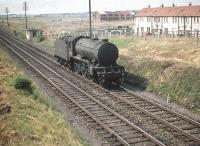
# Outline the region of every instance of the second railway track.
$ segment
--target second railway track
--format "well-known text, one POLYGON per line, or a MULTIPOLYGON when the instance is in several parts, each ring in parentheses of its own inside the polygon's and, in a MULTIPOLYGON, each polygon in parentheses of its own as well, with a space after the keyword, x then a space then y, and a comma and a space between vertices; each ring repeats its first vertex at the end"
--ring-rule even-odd
MULTIPOLYGON (((92 97, 94 103, 91 103, 90 108, 95 110, 97 113, 103 111, 102 106, 109 107, 110 111, 111 110, 122 119, 117 120, 113 117, 112 119, 113 114, 107 117, 110 124, 114 124, 117 128, 121 127, 124 132, 129 131, 127 125, 131 124, 139 128, 142 135, 140 138, 144 137, 145 140, 137 143, 139 144, 148 142, 153 143, 152 141, 158 139, 156 144, 163 143, 167 145, 199 145, 200 143, 199 137, 200 133, 200 124, 197 122, 191 119, 173 111, 155 102, 151 101, 144 97, 135 94, 125 89, 120 88, 120 90, 110 91, 104 89, 88 80, 85 79, 68 71, 62 67, 61 67, 50 57, 46 53, 31 45, 21 41, 17 39, 13 39, 12 37, 5 34, 1 33, 1 37, 4 42, 5 43, 10 45, 16 49, 20 50, 26 54, 29 53, 34 57, 45 66, 54 71, 56 75, 60 76, 65 78, 65 80, 58 79, 58 77, 49 77, 50 80, 56 84, 60 84, 64 86, 64 84, 69 83, 81 90, 84 95, 80 95, 74 90, 74 94, 69 96, 80 96, 80 98, 73 98, 80 102, 89 103, 92 97), (130 124, 124 125, 123 124, 115 125, 118 123, 124 123, 123 119, 130 124), (91 98, 85 96, 87 95, 91 97, 91 98), (98 104, 103 105, 99 107, 98 104), (145 139, 145 137, 146 136, 149 138, 145 139), (65 73, 68 72, 68 74, 65 73)), ((66 86, 65 88, 60 88, 65 92, 73 91, 69 86, 68 90, 66 86)), ((138 138, 136 134, 136 138, 138 138)), ((129 144, 129 142, 126 143, 129 144)))

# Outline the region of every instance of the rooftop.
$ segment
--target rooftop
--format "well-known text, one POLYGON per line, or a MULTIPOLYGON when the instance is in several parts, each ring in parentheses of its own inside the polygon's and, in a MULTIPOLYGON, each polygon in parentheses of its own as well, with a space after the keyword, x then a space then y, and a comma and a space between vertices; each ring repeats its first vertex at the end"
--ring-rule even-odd
POLYGON ((200 16, 200 5, 193 5, 195 6, 190 5, 188 6, 179 6, 165 7, 163 6, 155 8, 145 8, 140 11, 135 15, 138 16, 200 16))

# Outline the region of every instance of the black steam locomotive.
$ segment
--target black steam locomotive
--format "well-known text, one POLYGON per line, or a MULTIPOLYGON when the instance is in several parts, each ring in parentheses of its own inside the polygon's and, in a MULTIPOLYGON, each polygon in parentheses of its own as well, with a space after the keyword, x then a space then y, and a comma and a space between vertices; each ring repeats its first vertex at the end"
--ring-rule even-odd
POLYGON ((66 66, 75 72, 82 75, 87 78, 91 79, 97 83, 102 85, 106 85, 111 83, 114 82, 119 85, 124 79, 124 74, 125 70, 124 67, 117 64, 116 61, 118 57, 118 48, 113 44, 108 42, 108 40, 91 39, 90 37, 82 36, 74 37, 70 36, 66 36, 60 38, 55 41, 55 46, 56 50, 55 52, 55 56, 58 60, 59 63, 65 66, 66 66))

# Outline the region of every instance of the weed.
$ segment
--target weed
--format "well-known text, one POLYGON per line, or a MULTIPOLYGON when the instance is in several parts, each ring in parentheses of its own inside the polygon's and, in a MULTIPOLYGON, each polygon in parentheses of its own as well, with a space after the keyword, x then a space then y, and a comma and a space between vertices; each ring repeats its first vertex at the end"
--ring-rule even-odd
POLYGON ((38 39, 39 42, 41 42, 45 40, 45 37, 43 36, 39 36, 38 39))
POLYGON ((20 89, 28 92, 31 94, 33 93, 34 89, 34 87, 32 85, 32 81, 24 77, 20 76, 18 76, 15 80, 14 86, 16 89, 20 89))
POLYGON ((32 96, 33 99, 36 100, 40 97, 40 92, 38 90, 34 90, 32 96))

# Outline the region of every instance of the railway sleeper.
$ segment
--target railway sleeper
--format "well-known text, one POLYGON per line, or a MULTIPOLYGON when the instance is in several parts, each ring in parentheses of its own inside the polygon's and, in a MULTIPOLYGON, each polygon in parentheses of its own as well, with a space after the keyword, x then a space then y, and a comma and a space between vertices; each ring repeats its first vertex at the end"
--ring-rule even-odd
POLYGON ((100 108, 96 108, 94 109, 89 109, 90 112, 96 114, 101 113, 99 112, 104 112, 104 109, 100 108))
POLYGON ((93 119, 88 117, 88 119, 87 117, 85 121, 88 123, 94 122, 94 120, 93 119))
POLYGON ((198 129, 194 129, 190 130, 185 130, 192 135, 197 135, 200 139, 200 130, 198 129))
POLYGON ((149 140, 149 139, 145 137, 141 137, 141 138, 127 139, 126 141, 131 144, 135 144, 134 145, 138 143, 139 144, 140 143, 144 143, 151 140, 149 140))
POLYGON ((139 131, 133 130, 128 130, 126 131, 121 131, 119 134, 119 136, 123 136, 124 134, 124 136, 127 135, 136 135, 141 134, 137 132, 139 131))
POLYGON ((160 110, 159 111, 151 112, 153 114, 159 117, 163 114, 164 114, 164 111, 160 110))
POLYGON ((126 126, 126 123, 110 123, 106 125, 109 127, 119 127, 126 126))
POLYGON ((144 135, 139 133, 135 134, 124 135, 122 136, 126 138, 124 138, 125 140, 129 139, 133 139, 140 138, 144 138, 144 135))
MULTIPOLYGON (((86 95, 82 94, 84 93, 77 92, 67 91, 68 95, 70 95, 74 97, 76 98, 74 99, 78 99, 86 95)), ((66 93, 65 89, 64 90, 66 93)))
POLYGON ((105 109, 101 108, 100 110, 92 111, 90 111, 91 113, 96 115, 98 117, 99 114, 104 114, 108 113, 105 109))
POLYGON ((188 130, 197 129, 199 128, 193 125, 190 125, 186 124, 184 125, 179 125, 178 127, 183 130, 188 130))
POLYGON ((114 146, 112 145, 117 142, 117 140, 118 142, 117 137, 112 137, 105 139, 108 143, 110 146, 114 146))
MULTIPOLYGON (((124 146, 120 143, 122 142, 117 141, 115 142, 113 142, 112 145, 109 146, 124 146)), ((103 144, 103 146, 104 146, 104 145, 103 144)))
POLYGON ((181 119, 177 117, 172 117, 168 119, 166 119, 167 122, 172 123, 176 121, 181 121, 181 119))
POLYGON ((85 109, 91 110, 95 109, 93 110, 98 109, 100 108, 97 104, 97 106, 88 105, 90 106, 85 106, 85 109))
POLYGON ((157 108, 157 107, 150 105, 146 106, 145 105, 145 109, 149 111, 149 110, 153 110, 153 109, 157 108))
MULTIPOLYGON (((91 102, 90 99, 89 99, 86 97, 83 96, 78 99, 75 99, 76 101, 82 104, 83 103, 90 103, 91 102)), ((73 97, 73 99, 74 99, 74 98, 73 97)))
POLYGON ((107 115, 109 116, 99 116, 101 117, 97 116, 98 119, 103 120, 113 120, 118 118, 116 117, 112 117, 112 115, 107 115))
POLYGON ((80 109, 73 112, 76 114, 79 114, 80 116, 83 115, 87 115, 85 112, 80 109))
POLYGON ((96 106, 98 105, 94 102, 90 103, 91 102, 87 103, 82 103, 82 107, 83 105, 86 109, 87 106, 96 106))
POLYGON ((102 134, 101 137, 103 139, 108 139, 112 137, 114 135, 110 133, 104 133, 106 134, 102 134))
POLYGON ((150 109, 147 109, 148 111, 152 113, 156 113, 156 112, 160 111, 160 108, 154 107, 150 109))
POLYGON ((157 146, 157 145, 150 141, 143 141, 145 142, 135 143, 132 145, 136 146, 157 146))
POLYGON ((85 94, 79 93, 76 91, 71 91, 73 90, 69 91, 65 91, 65 89, 63 89, 65 92, 66 93, 70 96, 73 97, 79 97, 79 98, 86 95, 83 95, 85 94))
POLYGON ((100 113, 102 114, 98 114, 97 117, 98 119, 99 117, 99 119, 103 117, 104 118, 105 117, 109 117, 107 116, 112 117, 113 114, 111 113, 100 113))
POLYGON ((93 128, 99 126, 99 124, 93 121, 94 122, 88 123, 86 123, 87 127, 90 128, 95 129, 93 128))
POLYGON ((131 129, 133 130, 133 128, 129 126, 126 124, 126 125, 119 127, 118 125, 108 126, 112 129, 114 129, 114 131, 120 131, 124 130, 125 131, 131 129))
POLYGON ((146 103, 146 101, 142 100, 135 99, 131 99, 128 101, 132 102, 137 105, 139 104, 146 103))
POLYGON ((76 112, 77 111, 81 109, 76 106, 77 105, 72 105, 68 106, 70 105, 64 105, 66 106, 66 110, 67 108, 68 110, 76 112))
POLYGON ((145 108, 146 110, 146 107, 151 106, 149 103, 144 103, 137 105, 141 107, 141 108, 145 108))
POLYGON ((117 123, 121 122, 121 120, 115 117, 116 118, 106 119, 100 119, 106 124, 113 123, 117 123))
POLYGON ((96 130, 98 135, 101 135, 109 133, 109 132, 105 130, 105 129, 101 127, 102 128, 97 128, 96 130))
POLYGON ((92 101, 91 102, 88 98, 87 100, 87 97, 81 97, 84 99, 77 100, 76 98, 76 102, 79 102, 81 105, 91 103, 96 104, 96 102, 92 101), (85 100, 85 98, 86 98, 86 99, 85 100))
POLYGON ((169 118, 173 117, 175 116, 171 114, 164 111, 163 114, 159 115, 161 118, 166 118, 164 117, 169 118))

